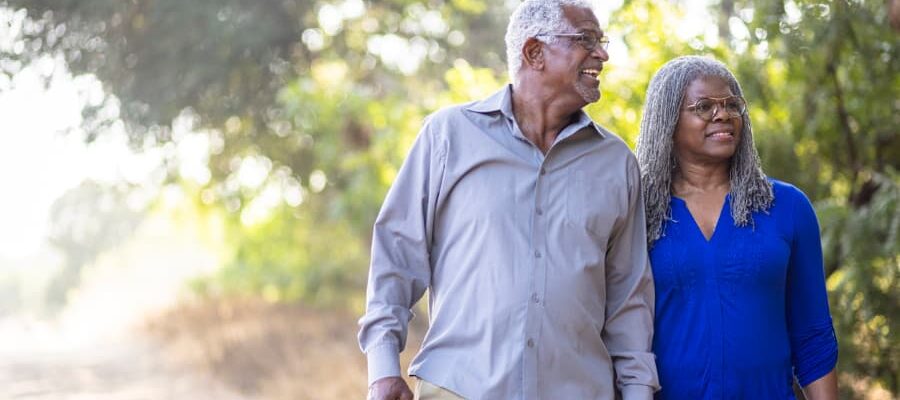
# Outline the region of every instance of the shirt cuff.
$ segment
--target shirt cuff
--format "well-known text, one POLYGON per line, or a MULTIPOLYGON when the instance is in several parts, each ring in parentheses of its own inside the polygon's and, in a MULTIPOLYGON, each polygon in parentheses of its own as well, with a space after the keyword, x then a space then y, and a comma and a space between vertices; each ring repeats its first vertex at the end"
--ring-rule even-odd
POLYGON ((654 391, 652 387, 644 385, 633 384, 635 385, 627 385, 621 387, 622 400, 652 400, 654 391))
POLYGON ((837 363, 838 355, 838 345, 830 317, 826 322, 809 328, 803 335, 792 335, 791 339, 794 352, 793 356, 794 368, 799 384, 804 387, 824 376, 834 369, 837 363))
POLYGON ((368 385, 371 387, 372 383, 382 378, 394 376, 401 377, 399 358, 399 350, 397 346, 392 344, 384 344, 371 348, 366 352, 368 367, 368 385))

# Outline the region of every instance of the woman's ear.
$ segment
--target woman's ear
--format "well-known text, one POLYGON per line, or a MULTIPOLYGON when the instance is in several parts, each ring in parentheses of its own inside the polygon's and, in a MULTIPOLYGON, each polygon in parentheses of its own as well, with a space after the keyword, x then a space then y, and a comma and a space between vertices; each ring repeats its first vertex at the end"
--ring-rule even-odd
POLYGON ((543 42, 533 37, 527 39, 522 49, 523 63, 533 69, 538 70, 542 70, 544 67, 544 63, 543 42))

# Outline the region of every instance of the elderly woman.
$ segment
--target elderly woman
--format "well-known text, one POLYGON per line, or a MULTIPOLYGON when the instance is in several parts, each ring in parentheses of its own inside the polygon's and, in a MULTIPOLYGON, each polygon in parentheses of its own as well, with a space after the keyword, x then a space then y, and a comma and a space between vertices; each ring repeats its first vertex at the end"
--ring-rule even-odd
POLYGON ((689 56, 672 59, 657 72, 649 85, 637 148, 646 207, 648 242, 656 289, 655 339, 653 343, 662 389, 657 399, 793 399, 792 383, 796 377, 809 399, 833 399, 838 395, 835 374, 837 347, 827 301, 818 223, 809 199, 795 186, 764 176, 754 145, 750 119, 740 86, 731 72, 720 62, 704 57, 689 56))

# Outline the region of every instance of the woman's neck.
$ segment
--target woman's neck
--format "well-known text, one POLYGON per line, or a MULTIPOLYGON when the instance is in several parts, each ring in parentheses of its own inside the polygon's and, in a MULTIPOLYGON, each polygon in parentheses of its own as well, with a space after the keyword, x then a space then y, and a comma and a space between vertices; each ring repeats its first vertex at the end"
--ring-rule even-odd
POLYGON ((703 164, 698 164, 680 163, 676 174, 673 181, 673 194, 680 197, 687 197, 694 194, 710 194, 717 193, 726 194, 730 189, 729 163, 703 164))

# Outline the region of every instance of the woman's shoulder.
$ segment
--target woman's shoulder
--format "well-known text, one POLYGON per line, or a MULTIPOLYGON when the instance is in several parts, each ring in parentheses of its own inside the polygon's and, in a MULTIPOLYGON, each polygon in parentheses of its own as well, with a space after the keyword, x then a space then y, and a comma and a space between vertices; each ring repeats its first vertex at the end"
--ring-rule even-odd
POLYGON ((780 197, 786 197, 794 199, 798 197, 807 198, 806 194, 800 189, 796 186, 790 183, 783 181, 771 177, 767 177, 768 181, 772 184, 773 194, 776 199, 780 197))
POLYGON ((773 195, 774 198, 772 211, 778 212, 779 209, 785 212, 790 212, 794 210, 798 207, 804 208, 804 205, 812 210, 812 204, 809 198, 803 191, 793 184, 769 177, 767 178, 772 185, 773 195))

